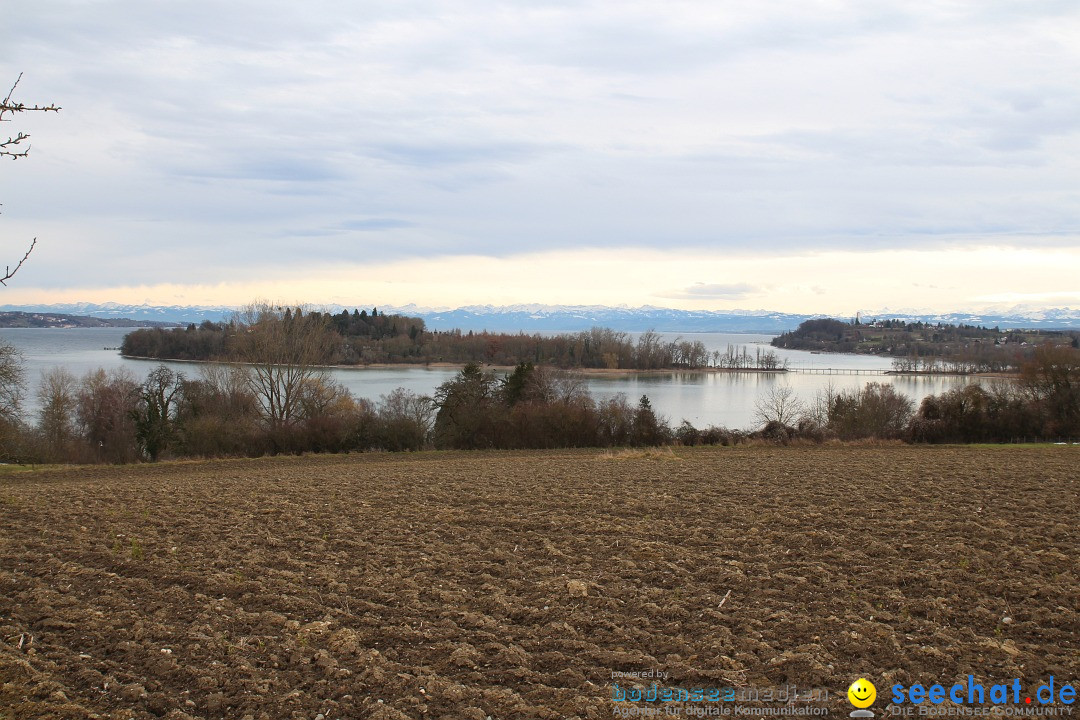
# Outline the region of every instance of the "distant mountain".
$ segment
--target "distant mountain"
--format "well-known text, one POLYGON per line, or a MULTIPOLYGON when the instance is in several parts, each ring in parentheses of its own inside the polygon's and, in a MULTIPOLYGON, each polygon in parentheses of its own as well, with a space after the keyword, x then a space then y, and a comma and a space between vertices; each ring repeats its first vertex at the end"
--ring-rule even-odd
MULTIPOLYGON (((696 311, 644 306, 635 308, 603 306, 521 305, 498 306, 478 305, 455 308, 424 308, 409 304, 404 306, 378 306, 380 311, 422 317, 430 329, 447 330, 457 328, 462 330, 508 332, 572 332, 599 326, 630 332, 652 330, 659 332, 720 332, 778 334, 795 328, 804 320, 827 315, 819 314, 797 314, 763 311, 696 311)), ((1045 329, 1080 329, 1080 308, 1038 309, 1018 306, 1005 311, 998 310, 981 313, 949 313, 937 314, 907 310, 861 311, 862 321, 890 318, 938 323, 979 325, 987 327, 1045 329)), ((163 306, 77 303, 45 306, 0 306, 0 310, 36 313, 72 314, 102 318, 186 324, 228 320, 236 309, 222 306, 163 306)), ((352 306, 330 305, 325 308, 334 312, 357 307, 371 310, 371 305, 352 306)))
MULTIPOLYGON (((796 327, 803 320, 818 316, 757 311, 716 312, 679 310, 655 307, 559 306, 548 305, 470 306, 453 309, 435 309, 410 306, 378 306, 381 312, 404 314, 423 318, 429 328, 441 330, 454 329, 503 332, 567 332, 583 330, 598 326, 629 332, 653 329, 659 332, 737 332, 777 334, 796 327)), ((105 318, 127 318, 185 324, 227 320, 235 313, 235 308, 220 306, 165 306, 75 303, 40 306, 0 306, 0 310, 31 312, 70 313, 105 318)), ((362 305, 352 306, 330 305, 325 308, 333 312, 359 307, 370 311, 372 306, 362 305)))
POLYGON ((0 328, 48 328, 103 327, 152 327, 175 326, 177 323, 143 320, 134 320, 127 318, 105 318, 64 313, 46 312, 0 311, 0 328))
POLYGON ((204 306, 172 306, 124 305, 113 303, 93 304, 89 303, 59 304, 25 306, 8 305, 0 306, 0 311, 13 311, 60 314, 65 313, 106 319, 148 321, 170 324, 179 324, 200 323, 205 320, 219 321, 229 319, 234 313, 236 309, 223 306, 210 307, 204 306))
MULTIPOLYGON (((400 307, 382 306, 380 311, 419 316, 433 329, 487 330, 505 332, 566 332, 583 330, 598 326, 629 332, 652 330, 659 332, 716 332, 778 334, 795 328, 806 319, 828 316, 823 314, 798 314, 759 310, 697 311, 645 306, 635 308, 604 306, 556 306, 552 305, 468 306, 455 309, 432 309, 408 305, 400 307)), ((1018 307, 1007 313, 958 313, 936 314, 905 311, 860 312, 863 321, 889 318, 938 323, 979 325, 988 327, 1042 329, 1080 329, 1080 309, 1063 308, 1030 310, 1018 307)), ((334 306, 331 310, 340 311, 342 306, 334 306)), ((850 320, 854 315, 837 319, 850 320)))
POLYGON ((794 327, 812 316, 770 312, 731 312, 693 311, 644 306, 636 308, 597 306, 516 305, 512 306, 470 306, 449 310, 427 310, 409 306, 385 309, 389 311, 421 316, 429 327, 442 330, 455 328, 504 332, 561 332, 578 331, 600 326, 615 330, 632 332, 652 329, 658 332, 737 332, 775 334, 794 327))
POLYGON ((886 310, 874 313, 862 313, 861 317, 864 322, 874 319, 896 319, 958 325, 969 325, 1004 329, 1025 329, 1070 330, 1080 329, 1080 308, 1067 308, 1039 309, 1017 306, 1006 310, 990 310, 979 313, 942 313, 938 314, 913 311, 894 311, 886 310))

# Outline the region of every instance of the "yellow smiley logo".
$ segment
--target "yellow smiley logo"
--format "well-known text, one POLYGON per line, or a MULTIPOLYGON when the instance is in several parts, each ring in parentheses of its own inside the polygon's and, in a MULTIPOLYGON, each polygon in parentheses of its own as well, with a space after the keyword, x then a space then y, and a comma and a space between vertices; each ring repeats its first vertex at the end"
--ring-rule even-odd
POLYGON ((862 677, 851 684, 848 690, 848 696, 849 700, 854 707, 862 709, 868 707, 873 704, 876 698, 876 687, 870 682, 862 677))

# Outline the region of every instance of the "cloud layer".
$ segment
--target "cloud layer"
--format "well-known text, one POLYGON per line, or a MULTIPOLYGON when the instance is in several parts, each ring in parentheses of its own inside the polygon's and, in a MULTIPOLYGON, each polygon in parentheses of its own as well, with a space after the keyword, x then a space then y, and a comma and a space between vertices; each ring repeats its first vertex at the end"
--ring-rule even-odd
MULTIPOLYGON (((410 260, 471 257, 508 260, 523 254, 648 251, 689 259, 682 278, 607 300, 612 304, 664 297, 676 304, 747 299, 769 285, 769 261, 808 252, 954 251, 987 246, 1022 248, 1036 255, 1080 247, 1080 9, 1072 1, 902 3, 898 2, 558 2, 234 3, 42 0, 5 11, 13 39, 0 48, 0 67, 26 72, 18 99, 62 104, 60 116, 24 118, 35 143, 30 159, 4 165, 2 233, 12 256, 23 238, 38 236, 41 244, 12 294, 80 288, 88 292, 133 285, 255 283, 269 276, 308 278, 316 291, 324 267, 407 268, 410 260), (693 256, 757 258, 748 276, 715 279, 695 273, 693 256)), ((1012 286, 1004 279, 971 278, 950 302, 1032 289, 1012 286)), ((415 297, 415 302, 453 306, 458 298, 415 297)), ((898 296, 892 305, 918 304, 898 296)))

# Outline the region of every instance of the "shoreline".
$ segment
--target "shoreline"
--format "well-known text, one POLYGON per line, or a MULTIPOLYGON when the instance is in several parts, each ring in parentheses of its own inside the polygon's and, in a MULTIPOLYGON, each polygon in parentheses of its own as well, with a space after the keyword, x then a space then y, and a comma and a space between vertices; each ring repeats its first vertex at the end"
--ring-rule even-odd
MULTIPOLYGON (((713 367, 697 368, 667 368, 645 369, 623 368, 560 368, 549 365, 541 365, 536 367, 550 368, 578 375, 597 376, 663 375, 678 374, 773 374, 777 375, 800 374, 797 368, 717 368, 713 367)), ((429 369, 445 369, 461 370, 468 363, 460 362, 434 361, 426 363, 397 363, 385 362, 350 365, 321 365, 313 366, 321 369, 346 370, 429 369)), ((914 377, 966 377, 1015 379, 1019 374, 1006 372, 968 373, 945 371, 908 371, 880 370, 881 376, 914 377)), ((163 363, 167 362, 176 363, 235 365, 254 364, 217 360, 202 360, 146 357, 120 354, 125 359, 163 363)), ((513 372, 515 365, 479 364, 483 370, 513 372)), ((837 368, 841 375, 846 368, 837 368)))
MULTIPOLYGON (((787 373, 787 369, 727 368, 669 368, 647 369, 621 368, 561 368, 551 365, 537 365, 538 368, 552 368, 570 373, 577 373, 590 375, 655 374, 688 373, 787 373)), ((461 362, 433 361, 427 363, 419 362, 398 363, 384 362, 350 365, 340 364, 311 366, 323 369, 358 370, 374 369, 378 370, 399 368, 410 369, 451 369, 460 370, 470 363, 461 362)), ((122 358, 139 361, 201 364, 246 365, 259 364, 238 361, 161 358, 128 355, 121 353, 122 358)), ((517 366, 482 363, 477 363, 482 369, 512 372, 517 366)))

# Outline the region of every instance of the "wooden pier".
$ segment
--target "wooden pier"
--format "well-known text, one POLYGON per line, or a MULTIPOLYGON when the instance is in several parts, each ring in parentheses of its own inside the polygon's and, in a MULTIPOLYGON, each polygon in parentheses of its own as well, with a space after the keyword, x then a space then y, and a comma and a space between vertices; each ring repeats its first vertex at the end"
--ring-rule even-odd
POLYGON ((892 370, 880 369, 857 369, 835 368, 788 368, 788 372, 799 374, 824 375, 855 375, 878 376, 893 374, 892 370))

